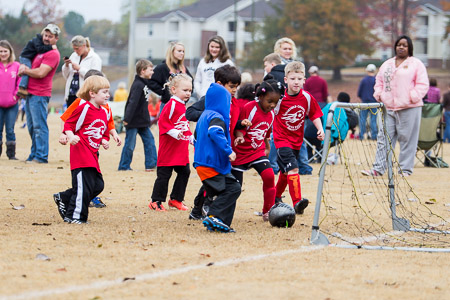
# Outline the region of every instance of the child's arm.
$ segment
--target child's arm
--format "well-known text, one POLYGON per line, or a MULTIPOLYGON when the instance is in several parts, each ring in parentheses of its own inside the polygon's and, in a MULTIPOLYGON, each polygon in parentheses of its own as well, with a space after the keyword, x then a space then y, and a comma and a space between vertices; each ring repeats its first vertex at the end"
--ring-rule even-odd
POLYGON ((117 144, 117 146, 121 146, 122 142, 120 137, 117 132, 115 128, 114 129, 110 129, 109 132, 112 137, 117 144))
POLYGON ((244 141, 244 133, 240 130, 235 130, 235 137, 234 144, 236 147, 239 143, 240 144, 244 143, 245 139, 244 141))
POLYGON ((66 130, 65 133, 67 136, 68 140, 71 145, 76 145, 80 140, 79 136, 75 135, 74 135, 73 131, 69 130, 66 130))
POLYGON ((321 119, 322 118, 317 118, 312 121, 315 126, 316 127, 318 131, 317 132, 317 136, 318 140, 322 141, 324 138, 324 133, 322 124, 321 119))
POLYGON ((42 36, 39 34, 31 40, 36 51, 41 54, 44 53, 45 53, 54 49, 57 49, 56 45, 46 45, 43 43, 42 36))
POLYGON ((268 157, 270 153, 270 135, 269 138, 265 138, 264 140, 265 144, 265 156, 267 156, 268 157))

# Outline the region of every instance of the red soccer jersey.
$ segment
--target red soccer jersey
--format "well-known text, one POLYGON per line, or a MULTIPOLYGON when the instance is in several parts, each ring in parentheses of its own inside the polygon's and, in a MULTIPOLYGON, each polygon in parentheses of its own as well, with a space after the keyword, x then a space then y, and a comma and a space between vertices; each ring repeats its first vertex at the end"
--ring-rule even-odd
MULTIPOLYGON (((87 101, 85 100, 80 98, 76 98, 76 99, 66 110, 61 116, 60 118, 64 123, 70 117, 73 112, 79 105, 83 104, 87 101)), ((100 105, 106 109, 107 109, 108 113, 107 112, 108 124, 108 130, 110 130, 115 129, 115 125, 114 120, 112 116, 112 112, 110 107, 107 103, 103 105, 100 105)))
POLYGON ((238 119, 248 119, 251 121, 252 125, 243 130, 239 130, 244 134, 244 143, 236 145, 233 150, 236 152, 236 160, 231 165, 242 165, 253 161, 265 155, 265 139, 270 137, 271 128, 275 117, 275 115, 273 111, 266 113, 262 110, 258 102, 252 101, 245 105, 241 111, 240 118, 238 119))
POLYGON ((305 117, 308 116, 311 121, 321 117, 323 114, 316 100, 307 92, 301 89, 298 95, 292 96, 288 95, 287 90, 277 110, 273 130, 273 137, 276 148, 287 147, 296 150, 300 149, 303 141, 305 117), (309 102, 307 97, 311 97, 309 102))
POLYGON ((100 147, 102 139, 109 140, 109 131, 107 128, 107 111, 104 107, 97 108, 91 103, 86 101, 85 103, 78 106, 64 124, 64 131, 71 131, 81 139, 76 145, 70 145, 70 160, 71 170, 82 168, 92 167, 96 168, 98 172, 101 172, 99 167, 98 158, 98 150, 100 147))
POLYGON ((159 130, 159 145, 157 162, 157 166, 184 166, 189 163, 189 154, 188 150, 189 142, 189 138, 192 134, 190 130, 189 123, 185 116, 186 110, 185 103, 181 100, 172 97, 163 108, 158 122, 159 130), (183 133, 184 137, 178 140, 166 133, 173 129, 179 130, 183 133))
POLYGON ((233 145, 235 139, 234 132, 238 119, 239 121, 240 112, 240 108, 241 108, 236 99, 237 98, 232 97, 230 107, 230 126, 229 131, 230 129, 230 136, 231 142, 233 145))

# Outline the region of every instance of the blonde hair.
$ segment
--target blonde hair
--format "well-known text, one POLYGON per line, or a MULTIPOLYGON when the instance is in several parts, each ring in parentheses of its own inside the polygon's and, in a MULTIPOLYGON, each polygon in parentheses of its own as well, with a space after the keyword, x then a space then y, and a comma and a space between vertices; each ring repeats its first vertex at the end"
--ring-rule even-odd
POLYGON ((178 73, 178 71, 181 71, 182 73, 186 73, 186 69, 184 65, 184 56, 181 61, 177 61, 177 63, 175 63, 176 59, 174 56, 173 52, 174 52, 176 46, 182 46, 184 50, 186 48, 185 47, 183 43, 179 42, 171 42, 169 48, 167 49, 166 56, 166 63, 171 73, 178 73), (173 69, 175 65, 176 69, 173 69))
POLYGON ((279 54, 276 53, 272 53, 264 57, 263 62, 275 63, 277 65, 282 63, 281 59, 279 54))
POLYGON ((86 100, 90 101, 90 97, 89 92, 91 92, 98 93, 100 89, 106 89, 110 88, 110 84, 108 80, 104 77, 96 75, 92 75, 84 81, 84 82, 77 94, 77 97, 86 100))
POLYGON ((251 73, 247 72, 243 72, 241 75, 241 84, 247 83, 251 83, 253 81, 253 77, 252 77, 251 73))
POLYGON ((190 81, 192 85, 192 79, 189 75, 185 74, 177 74, 173 76, 170 76, 168 82, 167 81, 164 85, 164 88, 168 88, 170 93, 171 93, 172 87, 177 87, 180 82, 183 81, 190 81))
POLYGON ((280 55, 281 53, 281 46, 283 43, 287 43, 291 45, 292 47, 293 53, 290 59, 295 59, 297 54, 297 49, 295 44, 293 40, 287 37, 283 37, 276 41, 275 45, 274 46, 274 52, 280 55))
POLYGON ((140 59, 136 64, 136 73, 139 77, 141 73, 141 72, 145 70, 149 67, 153 67, 153 63, 151 61, 144 59, 140 59))
POLYGON ((15 55, 14 50, 11 45, 7 40, 0 40, 0 47, 2 47, 8 49, 10 51, 10 55, 8 61, 8 63, 14 62, 16 58, 15 55))
POLYGON ((289 76, 287 75, 292 72, 301 73, 304 75, 305 75, 305 65, 301 62, 297 61, 293 61, 293 62, 288 63, 285 68, 285 76, 289 76))
POLYGON ((88 37, 84 37, 80 35, 77 35, 73 37, 71 41, 72 45, 77 47, 81 46, 86 45, 87 48, 90 49, 90 41, 88 37))

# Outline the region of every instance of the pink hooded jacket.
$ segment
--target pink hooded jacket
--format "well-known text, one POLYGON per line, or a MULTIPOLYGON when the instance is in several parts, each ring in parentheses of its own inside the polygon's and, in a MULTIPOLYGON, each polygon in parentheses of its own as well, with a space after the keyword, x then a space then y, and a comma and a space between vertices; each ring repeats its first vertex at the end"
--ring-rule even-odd
POLYGON ((426 68, 420 60, 414 57, 410 56, 398 67, 395 66, 395 57, 388 60, 382 64, 376 77, 376 82, 374 88, 374 96, 377 101, 384 103, 387 109, 393 111, 416 107, 423 106, 423 98, 427 93, 429 86, 429 81, 426 68))
POLYGON ((8 64, 5 69, 3 64, 0 63, 0 107, 6 108, 14 105, 18 102, 15 97, 17 93, 20 81, 20 77, 17 75, 20 64, 17 62, 13 62, 8 64))

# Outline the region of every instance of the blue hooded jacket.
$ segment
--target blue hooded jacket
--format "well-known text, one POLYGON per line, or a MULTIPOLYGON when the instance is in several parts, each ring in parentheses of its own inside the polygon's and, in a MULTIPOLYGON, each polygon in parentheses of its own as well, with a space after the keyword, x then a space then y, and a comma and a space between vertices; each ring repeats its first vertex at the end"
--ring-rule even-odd
POLYGON ((224 175, 231 172, 231 164, 229 160, 229 156, 232 152, 230 135, 229 132, 231 95, 224 87, 216 83, 212 83, 207 91, 205 99, 205 110, 198 121, 196 128, 196 135, 194 159, 194 167, 202 166, 212 168, 219 173, 224 175))

